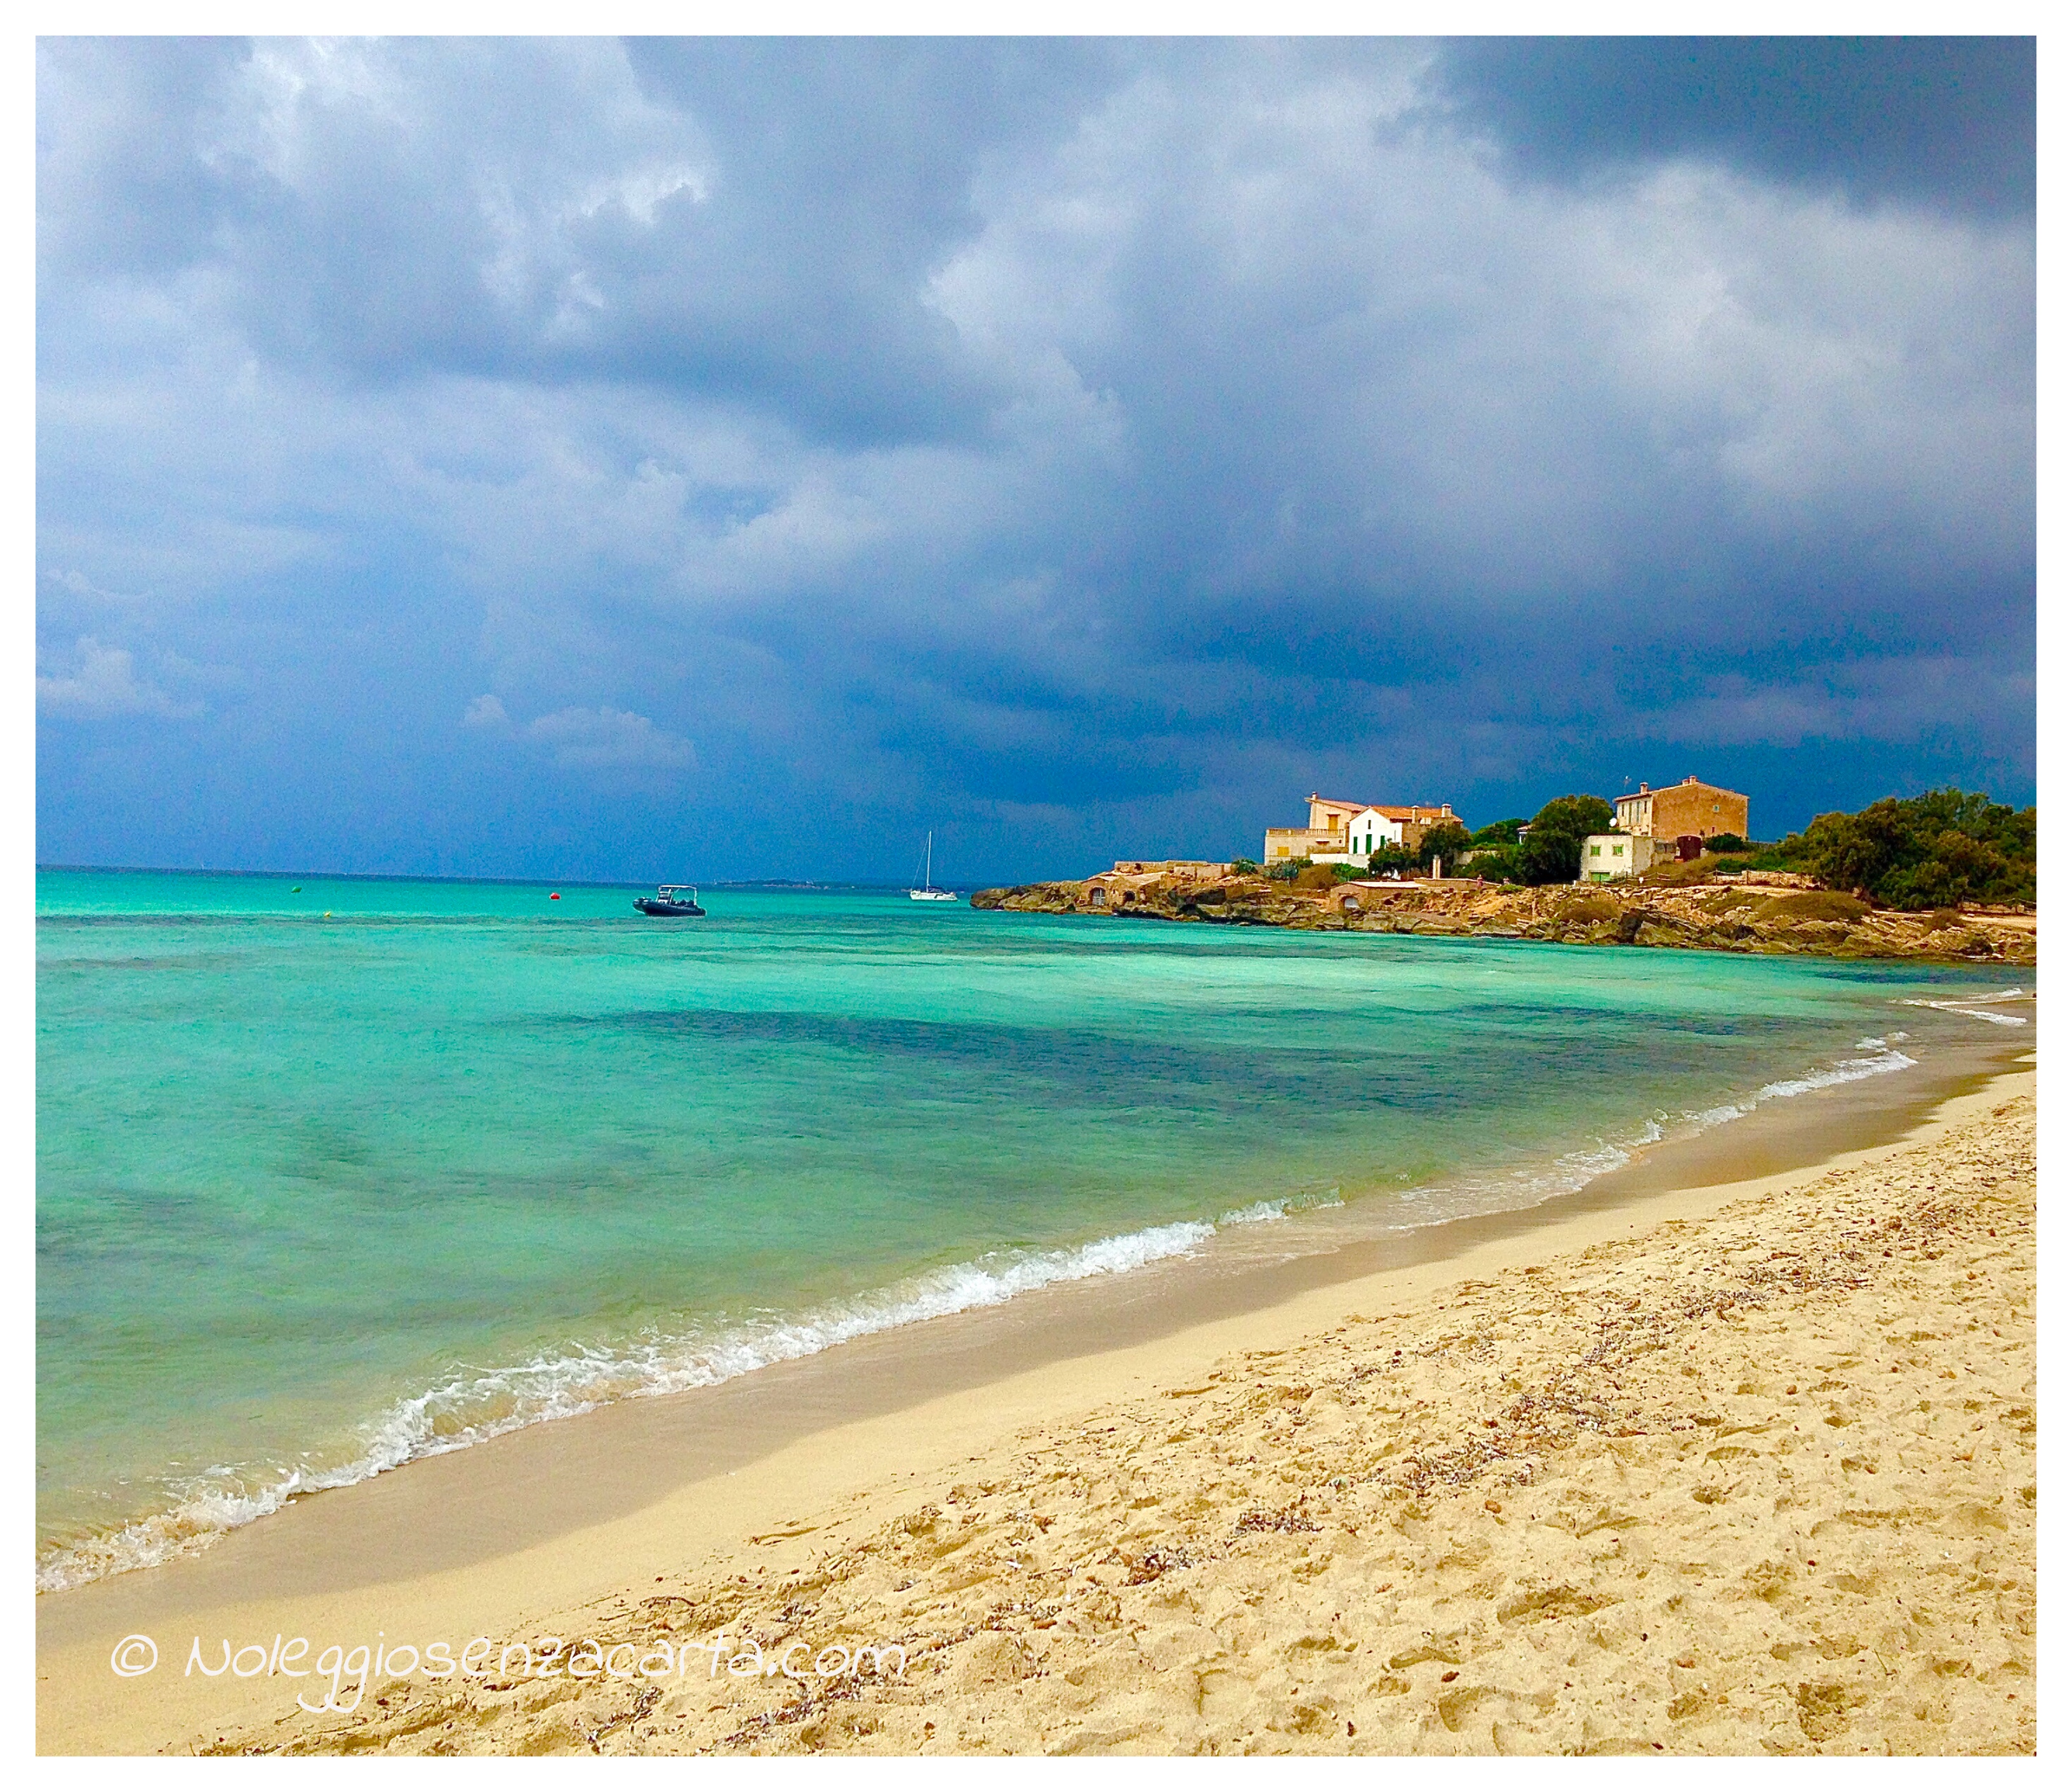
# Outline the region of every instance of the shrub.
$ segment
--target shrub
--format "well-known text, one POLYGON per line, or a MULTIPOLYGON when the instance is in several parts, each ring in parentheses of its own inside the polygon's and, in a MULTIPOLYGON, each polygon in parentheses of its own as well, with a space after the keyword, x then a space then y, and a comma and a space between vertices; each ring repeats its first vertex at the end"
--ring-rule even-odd
POLYGON ((1732 873, 1751 869, 1774 871, 1793 869, 1793 862, 1778 845, 1767 845, 1752 849, 1748 853, 1720 857, 1712 869, 1724 873, 1732 873))
POLYGON ((1262 869, 1258 863, 1248 858, 1238 858, 1231 861, 1231 874, 1234 876, 1259 876, 1262 869))
POLYGON ((1293 882, 1303 870, 1309 868, 1310 861, 1306 855, 1276 862, 1268 869, 1264 873, 1269 879, 1293 882))
POLYGON ((1593 893, 1578 896, 1564 905, 1559 912, 1558 919, 1568 923, 1591 923, 1618 920, 1623 912, 1622 904, 1606 894, 1593 893))
POLYGON ((1790 894, 1773 898, 1764 905, 1765 917, 1782 920, 1806 920, 1833 922, 1852 922, 1860 920, 1872 911, 1868 904, 1851 895, 1831 890, 1790 894))
POLYGON ((1719 833, 1708 837, 1705 841, 1705 850, 1717 854, 1743 854, 1750 851, 1749 843, 1741 836, 1730 833, 1719 833))
POLYGON ((1458 875, 1481 877, 1500 882, 1519 882, 1519 848, 1514 844, 1503 845, 1476 847, 1462 859, 1457 869, 1458 875))
POLYGON ((1914 910, 1952 906, 1963 900, 2035 902, 2037 883, 2036 810, 2019 811, 1951 787, 1906 799, 1885 798, 1852 815, 1834 812, 1818 816, 1803 833, 1779 844, 1786 857, 1833 890, 1852 891, 1891 907, 1914 910))
POLYGON ((1368 860, 1367 875, 1379 877, 1416 869, 1418 861, 1416 855, 1404 849, 1392 845, 1384 845, 1375 849, 1368 860))

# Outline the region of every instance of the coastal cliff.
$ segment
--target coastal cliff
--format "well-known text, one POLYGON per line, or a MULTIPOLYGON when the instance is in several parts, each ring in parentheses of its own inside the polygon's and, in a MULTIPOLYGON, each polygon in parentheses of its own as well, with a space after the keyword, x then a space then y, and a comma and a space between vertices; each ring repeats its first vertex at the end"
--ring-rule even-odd
POLYGON ((969 899, 973 908, 1327 931, 1510 938, 1568 944, 1621 944, 1867 959, 1908 959, 2033 966, 2037 953, 2033 914, 1884 910, 1844 894, 1773 884, 1709 882, 1654 886, 1518 887, 1441 880, 1307 890, 1254 876, 1198 883, 1164 877, 1089 879, 977 891, 969 899))

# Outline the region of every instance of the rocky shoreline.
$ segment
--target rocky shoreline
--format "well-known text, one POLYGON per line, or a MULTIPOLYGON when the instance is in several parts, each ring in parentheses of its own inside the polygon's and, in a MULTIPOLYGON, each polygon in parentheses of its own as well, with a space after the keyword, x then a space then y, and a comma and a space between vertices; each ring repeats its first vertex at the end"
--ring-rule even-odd
POLYGON ((2034 913, 1981 911, 1975 908, 1914 912, 1881 910, 1848 895, 1794 886, 1801 880, 1521 887, 1449 880, 1351 884, 1311 890, 1256 876, 1200 882, 1158 875, 1110 875, 1091 880, 1046 882, 976 892, 969 899, 974 909, 1434 936, 1513 938, 1566 944, 1630 945, 1864 959, 1900 959, 2033 966, 2037 956, 2034 913))

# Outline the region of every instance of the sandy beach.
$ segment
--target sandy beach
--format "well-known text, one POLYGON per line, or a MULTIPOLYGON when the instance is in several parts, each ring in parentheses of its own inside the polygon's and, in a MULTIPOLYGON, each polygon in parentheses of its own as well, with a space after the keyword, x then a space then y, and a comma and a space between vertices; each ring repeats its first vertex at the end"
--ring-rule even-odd
POLYGON ((45 1752, 2023 1752, 2034 1748, 2034 1078, 2017 1070, 1906 1119, 1905 1136, 1771 1174, 1727 1176, 1728 1128, 1667 1187, 1637 1178, 1550 1215, 1494 1217, 1398 1262, 1108 1350, 1096 1326, 1071 1354, 984 1355, 921 1400, 812 1399, 829 1358, 796 1369, 796 1435, 763 1434, 695 1474, 662 1445, 672 1403, 652 1400, 504 1439, 296 1506, 195 1560, 39 1600, 39 1745, 45 1752), (110 1658, 127 1635, 151 1638, 152 1671, 118 1675, 110 1658))
POLYGON ((2038 1757, 2040 718, 2037 31, 1473 30, 1060 17, 998 27, 520 31, 39 33, 35 45, 36 449, 23 1111, 35 1751, 45 1758, 726 1757, 719 1773, 961 1772, 1045 1757, 1552 1756, 2038 1757))

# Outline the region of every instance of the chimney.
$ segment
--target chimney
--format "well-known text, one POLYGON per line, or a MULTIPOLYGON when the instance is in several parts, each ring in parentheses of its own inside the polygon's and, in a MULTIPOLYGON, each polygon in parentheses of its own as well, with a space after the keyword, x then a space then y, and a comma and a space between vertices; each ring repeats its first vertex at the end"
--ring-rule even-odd
POLYGON ((1644 795, 1649 793, 1650 786, 1644 781, 1639 785, 1639 793, 1644 795))

